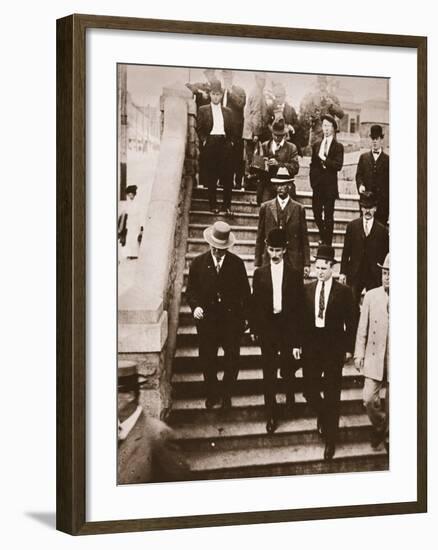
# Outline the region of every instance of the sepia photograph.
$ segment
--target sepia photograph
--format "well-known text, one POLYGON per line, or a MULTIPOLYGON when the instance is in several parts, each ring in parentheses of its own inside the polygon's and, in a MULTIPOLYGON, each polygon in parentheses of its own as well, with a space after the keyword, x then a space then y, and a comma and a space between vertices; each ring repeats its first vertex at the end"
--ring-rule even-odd
POLYGON ((375 471, 389 469, 389 272, 389 78, 247 71, 224 68, 190 68, 118 64, 118 186, 117 190, 118 304, 118 467, 117 484, 375 471))

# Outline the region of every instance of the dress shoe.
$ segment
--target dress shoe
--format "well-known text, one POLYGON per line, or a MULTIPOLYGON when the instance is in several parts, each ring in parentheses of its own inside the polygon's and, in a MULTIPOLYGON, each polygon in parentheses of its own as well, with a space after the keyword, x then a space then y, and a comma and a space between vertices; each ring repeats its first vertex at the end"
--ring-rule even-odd
POLYGON ((274 433, 278 426, 278 422, 276 418, 272 417, 270 417, 267 422, 266 425, 266 429, 267 433, 271 434, 274 433))
POLYGON ((231 397, 227 396, 225 396, 224 398, 223 396, 222 404, 221 406, 222 410, 227 410, 231 409, 232 405, 231 401, 231 397))
POLYGON ((330 461, 332 460, 335 453, 335 444, 333 443, 326 443, 324 453, 324 460, 326 461, 330 461))
POLYGON ((385 439, 386 435, 384 431, 379 431, 374 429, 372 430, 371 439, 371 445, 374 450, 376 450, 385 439))
POLYGON ((214 397, 208 397, 205 402, 205 405, 207 409, 213 409, 213 408, 221 403, 221 401, 220 397, 216 397, 218 396, 214 397))

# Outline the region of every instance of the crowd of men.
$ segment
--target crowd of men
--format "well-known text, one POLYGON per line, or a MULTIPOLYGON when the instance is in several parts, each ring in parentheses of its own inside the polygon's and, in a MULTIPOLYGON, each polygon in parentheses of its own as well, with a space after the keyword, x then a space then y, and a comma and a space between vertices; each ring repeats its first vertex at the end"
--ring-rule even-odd
POLYGON ((195 96, 198 107, 198 131, 200 150, 200 184, 208 189, 209 206, 212 213, 232 216, 232 190, 257 180, 257 201, 260 206, 255 252, 252 293, 243 261, 229 250, 236 240, 230 225, 224 221, 217 221, 203 232, 210 249, 194 259, 189 272, 187 296, 196 323, 199 340, 199 359, 202 364, 206 390, 206 407, 229 409, 232 405, 233 386, 238 378, 241 336, 248 328, 261 349, 267 433, 274 433, 282 419, 276 393, 278 371, 286 386, 286 409, 293 413, 295 406, 295 372, 302 366, 304 382, 303 395, 316 414, 318 432, 325 442, 324 459, 331 460, 335 454, 338 437, 342 371, 346 361, 352 360, 365 377, 364 402, 372 426, 371 443, 374 448, 384 445, 388 451, 388 331, 389 303, 389 157, 383 150, 383 128, 376 124, 370 129, 371 151, 361 154, 357 168, 356 181, 360 199, 360 214, 347 225, 339 277, 334 276, 335 254, 333 244, 335 203, 338 198, 338 173, 343 167, 344 147, 335 137, 338 129, 336 116, 322 111, 320 118, 320 137, 313 140, 309 173, 314 219, 319 231, 319 246, 314 261, 314 280, 304 284, 310 276, 311 261, 305 209, 296 198, 294 179, 299 170, 299 149, 295 142, 297 113, 285 100, 284 85, 274 85, 272 103, 266 101, 264 73, 255 73, 255 87, 247 97, 243 88, 233 85, 233 71, 222 71, 223 83, 208 69, 205 83, 188 84, 195 96), (224 350, 224 377, 219 381, 217 357, 219 346, 224 350), (223 205, 218 209, 216 198, 217 183, 223 187, 223 205), (380 400, 382 387, 387 389, 384 409, 380 400))

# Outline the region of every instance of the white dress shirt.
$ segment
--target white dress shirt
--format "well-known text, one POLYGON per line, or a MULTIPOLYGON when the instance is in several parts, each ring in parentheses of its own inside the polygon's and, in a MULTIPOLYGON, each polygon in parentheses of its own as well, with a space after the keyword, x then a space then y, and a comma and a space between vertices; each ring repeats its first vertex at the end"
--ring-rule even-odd
POLYGON ((381 148, 376 152, 372 151, 373 156, 375 161, 376 162, 382 151, 382 148, 381 148))
POLYGON ((220 260, 216 260, 218 259, 211 253, 216 270, 217 272, 217 267, 219 264, 219 269, 221 269, 223 264, 224 258, 225 260, 225 255, 222 256, 220 260))
POLYGON ((332 285, 333 278, 331 277, 325 282, 324 287, 324 302, 325 300, 323 315, 322 319, 318 317, 319 311, 319 302, 320 294, 322 286, 322 281, 318 280, 316 288, 314 309, 315 311, 315 326, 318 328, 325 328, 325 319, 328 300, 332 285))
POLYGON ((225 89, 223 97, 223 99, 222 103, 225 108, 227 105, 228 94, 228 90, 226 89, 225 89))
POLYGON ((369 220, 367 220, 364 216, 363 218, 363 226, 365 235, 368 236, 370 233, 372 229, 374 221, 374 217, 373 217, 369 220))
POLYGON ((225 135, 224 125, 224 121, 222 112, 222 108, 220 104, 216 105, 212 103, 211 104, 213 120, 213 126, 210 135, 225 135))
POLYGON ((328 154, 328 150, 329 151, 331 143, 333 139, 333 136, 328 136, 330 137, 324 138, 322 140, 319 152, 319 156, 323 158, 324 154, 325 148, 328 154), (327 146, 325 145, 326 143, 327 141, 327 146))
POLYGON ((278 195, 277 198, 279 205, 282 210, 286 207, 289 201, 290 197, 288 195, 285 199, 281 199, 278 195))
POLYGON ((271 273, 273 289, 273 313, 276 314, 281 313, 282 309, 282 287, 284 266, 284 262, 283 260, 276 264, 271 261, 270 268, 271 266, 271 273))
POLYGON ((273 139, 271 143, 271 150, 274 155, 281 147, 282 147, 285 142, 285 138, 284 137, 280 143, 278 143, 273 139))
POLYGON ((118 421, 118 440, 125 440, 128 435, 135 425, 142 411, 142 408, 139 404, 136 409, 126 420, 122 422, 118 421))

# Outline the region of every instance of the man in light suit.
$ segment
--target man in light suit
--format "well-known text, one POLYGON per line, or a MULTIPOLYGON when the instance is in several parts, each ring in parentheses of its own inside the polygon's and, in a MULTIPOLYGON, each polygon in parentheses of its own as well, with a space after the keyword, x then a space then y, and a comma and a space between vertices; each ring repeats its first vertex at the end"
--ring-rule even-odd
POLYGON ((305 390, 304 395, 317 416, 317 431, 325 440, 324 460, 330 461, 335 453, 338 431, 343 364, 352 357, 354 345, 354 314, 352 293, 348 286, 342 285, 333 279, 334 250, 331 246, 319 245, 315 266, 317 281, 304 286, 303 345, 303 366, 305 390), (320 396, 323 391, 324 397, 320 396))
POLYGON ((251 327, 259 339, 262 355, 264 395, 267 418, 266 431, 273 434, 278 425, 278 405, 276 399, 276 392, 277 372, 279 367, 286 386, 286 406, 291 410, 295 403, 295 390, 294 386, 296 363, 300 358, 303 281, 302 274, 293 269, 284 259, 287 245, 286 232, 282 229, 272 229, 268 235, 266 244, 271 263, 255 270, 254 275, 251 314, 251 327))
POLYGON ((227 215, 231 215, 232 182, 233 174, 232 154, 233 148, 233 142, 235 134, 231 110, 221 105, 223 90, 220 81, 211 81, 211 88, 210 92, 211 104, 199 107, 197 121, 197 131, 200 143, 200 163, 203 168, 208 189, 209 204, 211 212, 219 213, 216 202, 216 191, 218 179, 223 189, 223 202, 222 211, 227 215))
POLYGON ((373 192, 377 199, 377 204, 376 219, 386 226, 389 216, 389 157, 383 150, 383 142, 384 136, 382 127, 379 125, 372 125, 370 129, 371 147, 370 152, 362 153, 358 162, 356 176, 356 182, 359 194, 365 191, 373 192))
POLYGON ((344 157, 344 150, 343 145, 336 140, 337 123, 334 117, 328 114, 321 116, 322 124, 323 138, 313 144, 309 175, 310 179, 310 184, 313 191, 312 206, 316 225, 318 226, 320 237, 320 242, 331 246, 333 235, 335 200, 339 198, 338 187, 338 172, 342 169, 344 157))
POLYGON ((389 448, 389 384, 388 377, 389 355, 389 289, 390 257, 388 253, 383 264, 378 264, 382 271, 382 286, 369 291, 364 297, 356 339, 355 352, 355 364, 357 368, 364 376, 363 401, 372 426, 371 445, 376 449, 383 441, 388 452, 389 448), (381 389, 385 387, 385 404, 383 408, 380 396, 381 389))
POLYGON ((290 198, 290 187, 291 179, 288 174, 282 175, 278 174, 276 178, 271 180, 276 186, 277 197, 262 204, 260 209, 255 251, 255 266, 259 268, 263 263, 268 264, 270 260, 266 248, 266 239, 272 229, 277 228, 285 230, 288 241, 286 255, 286 259, 292 267, 307 278, 310 272, 310 252, 304 206, 290 198))

